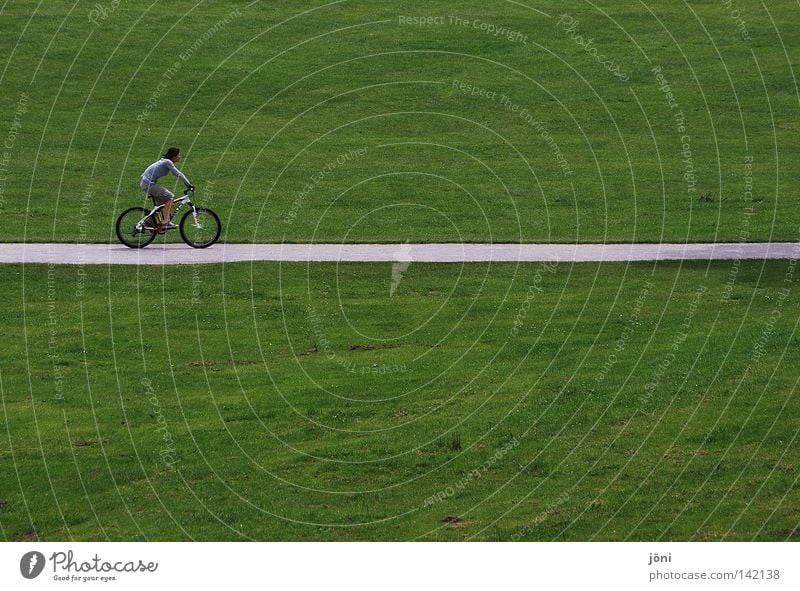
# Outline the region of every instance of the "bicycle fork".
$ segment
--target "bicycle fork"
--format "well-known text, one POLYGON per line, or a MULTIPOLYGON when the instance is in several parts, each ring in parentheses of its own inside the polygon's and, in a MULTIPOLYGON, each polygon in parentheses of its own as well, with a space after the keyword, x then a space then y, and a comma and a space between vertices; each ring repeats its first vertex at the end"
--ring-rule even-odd
POLYGON ((193 204, 191 210, 192 214, 195 228, 200 229, 202 229, 202 224, 198 221, 196 208, 193 204))

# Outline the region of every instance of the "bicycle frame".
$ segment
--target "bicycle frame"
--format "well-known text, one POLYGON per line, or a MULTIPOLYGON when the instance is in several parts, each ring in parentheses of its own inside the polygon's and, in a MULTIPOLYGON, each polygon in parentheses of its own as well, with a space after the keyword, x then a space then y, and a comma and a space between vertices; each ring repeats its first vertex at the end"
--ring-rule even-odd
MULTIPOLYGON (((173 199, 173 206, 170 213, 170 223, 185 204, 190 206, 195 224, 198 225, 196 209, 189 196, 189 191, 184 191, 183 195, 173 199)), ((136 227, 139 230, 153 230, 158 229, 154 226, 147 226, 145 221, 149 218, 154 219, 152 216, 164 208, 165 204, 156 205, 147 215, 137 222, 136 227)))

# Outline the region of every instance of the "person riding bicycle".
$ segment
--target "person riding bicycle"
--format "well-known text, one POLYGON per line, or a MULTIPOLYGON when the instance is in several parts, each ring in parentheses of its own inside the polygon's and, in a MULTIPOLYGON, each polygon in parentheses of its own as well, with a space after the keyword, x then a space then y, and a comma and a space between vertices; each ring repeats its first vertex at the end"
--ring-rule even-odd
POLYGON ((195 187, 174 165, 181 159, 179 147, 172 146, 163 154, 162 158, 147 167, 141 177, 140 188, 153 199, 156 205, 164 204, 163 213, 163 220, 158 228, 159 232, 178 227, 169 221, 174 195, 168 189, 156 183, 160 178, 171 173, 180 179, 190 191, 194 191, 195 187))

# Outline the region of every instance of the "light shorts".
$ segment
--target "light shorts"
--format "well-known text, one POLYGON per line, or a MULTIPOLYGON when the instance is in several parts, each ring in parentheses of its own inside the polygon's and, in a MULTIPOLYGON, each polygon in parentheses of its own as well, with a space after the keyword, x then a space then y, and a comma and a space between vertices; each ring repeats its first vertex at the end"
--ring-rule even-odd
POLYGON ((167 189, 155 183, 141 178, 140 188, 150 196, 158 206, 174 198, 174 195, 167 189))

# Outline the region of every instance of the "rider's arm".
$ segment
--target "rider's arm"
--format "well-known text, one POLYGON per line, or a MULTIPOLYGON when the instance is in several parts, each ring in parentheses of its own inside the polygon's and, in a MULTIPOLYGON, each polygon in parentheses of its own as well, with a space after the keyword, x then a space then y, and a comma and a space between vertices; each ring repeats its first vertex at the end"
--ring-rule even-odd
POLYGON ((188 179, 177 169, 172 161, 167 160, 169 169, 171 173, 180 179, 187 187, 191 187, 192 185, 188 179))

